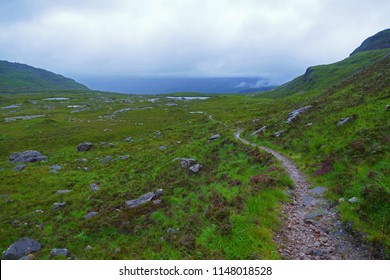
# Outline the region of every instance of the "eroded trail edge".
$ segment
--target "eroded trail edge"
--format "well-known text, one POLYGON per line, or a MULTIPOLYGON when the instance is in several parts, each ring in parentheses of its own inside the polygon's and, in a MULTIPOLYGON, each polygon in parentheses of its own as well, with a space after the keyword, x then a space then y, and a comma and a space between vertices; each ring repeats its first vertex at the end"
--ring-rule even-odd
POLYGON ((283 258, 290 259, 347 259, 351 260, 372 258, 369 248, 363 244, 359 244, 353 237, 346 232, 341 223, 337 212, 333 205, 323 196, 326 188, 322 187, 308 188, 311 186, 305 175, 298 169, 294 162, 277 152, 269 148, 249 142, 249 141, 240 137, 241 129, 234 133, 235 138, 248 145, 259 148, 275 156, 282 164, 286 171, 296 185, 291 194, 291 201, 284 205, 283 213, 285 214, 283 227, 275 234, 274 239, 278 245, 278 249, 283 258))

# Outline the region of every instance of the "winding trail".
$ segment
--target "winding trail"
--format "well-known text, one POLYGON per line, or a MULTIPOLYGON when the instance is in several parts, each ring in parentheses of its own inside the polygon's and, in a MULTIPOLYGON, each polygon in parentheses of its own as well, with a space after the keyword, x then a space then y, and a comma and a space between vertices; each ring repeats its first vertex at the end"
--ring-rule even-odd
POLYGON ((234 133, 234 137, 245 144, 257 147, 275 156, 282 164, 286 171, 293 181, 295 185, 291 198, 291 202, 284 205, 284 212, 285 216, 284 225, 275 236, 274 239, 278 245, 278 249, 283 258, 290 259, 334 259, 338 260, 345 259, 351 260, 362 259, 373 259, 369 248, 365 245, 360 245, 352 236, 347 233, 343 227, 336 210, 322 194, 327 190, 323 187, 317 187, 309 190, 310 184, 306 177, 297 167, 295 163, 272 149, 252 143, 247 140, 240 137, 241 129, 234 133))

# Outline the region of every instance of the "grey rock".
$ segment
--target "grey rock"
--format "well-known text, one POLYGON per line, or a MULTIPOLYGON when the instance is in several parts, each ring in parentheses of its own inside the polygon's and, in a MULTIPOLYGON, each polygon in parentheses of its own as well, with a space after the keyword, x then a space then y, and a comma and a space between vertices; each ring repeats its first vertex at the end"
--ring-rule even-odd
POLYGON ((128 155, 123 155, 125 156, 120 156, 120 157, 121 160, 125 160, 131 157, 128 155))
POLYGON ((57 203, 53 203, 52 208, 53 210, 57 210, 62 208, 65 207, 66 203, 67 202, 55 202, 57 203))
POLYGON ((297 117, 301 114, 308 110, 309 109, 313 107, 310 105, 291 111, 288 115, 288 118, 286 122, 286 123, 290 123, 297 117))
POLYGON ((277 137, 281 136, 284 132, 284 130, 280 130, 282 131, 279 131, 275 133, 274 134, 275 137, 277 137))
POLYGON ((190 170, 194 173, 198 173, 202 167, 202 165, 198 164, 196 164, 192 166, 188 169, 190 170))
POLYGON ((49 257, 52 258, 60 256, 69 257, 70 254, 68 249, 64 248, 55 248, 51 250, 49 257))
POLYGON ((112 158, 112 156, 106 156, 102 161, 102 163, 106 164, 110 162, 111 162, 112 158))
POLYGON ((313 195, 318 196, 322 196, 327 189, 327 188, 319 186, 312 189, 309 189, 308 192, 313 195))
POLYGON ((92 212, 90 212, 84 216, 84 219, 89 219, 97 215, 99 213, 94 211, 92 212))
POLYGON ((323 215, 323 212, 321 211, 313 211, 315 212, 311 212, 307 214, 304 218, 304 222, 305 221, 317 218, 323 215))
POLYGON ((37 241, 33 239, 25 237, 25 238, 20 239, 14 243, 3 253, 2 258, 4 260, 16 260, 28 255, 28 254, 39 251, 42 247, 42 245, 37 241))
POLYGON ((71 190, 66 189, 64 190, 60 190, 56 191, 56 194, 65 194, 70 192, 71 190))
POLYGON ((151 201, 161 196, 163 192, 163 189, 159 189, 154 192, 155 193, 151 192, 147 193, 136 199, 127 201, 126 204, 128 207, 133 208, 151 201))
POLYGON ((339 203, 340 203, 345 201, 345 198, 343 197, 339 199, 339 203))
POLYGON ((357 197, 353 197, 347 200, 349 201, 347 202, 354 203, 358 202, 358 198, 357 197))
POLYGON ((386 105, 386 111, 390 111, 390 105, 386 105))
POLYGON ((117 147, 117 145, 113 143, 103 142, 102 143, 101 141, 100 146, 111 147, 117 147))
POLYGON ((188 168, 196 162, 196 159, 190 158, 180 158, 180 163, 182 168, 188 168))
POLYGON ((62 166, 57 164, 55 165, 49 166, 50 169, 49 172, 58 173, 60 169, 61 171, 62 167, 62 166))
POLYGON ((310 205, 314 204, 315 200, 315 198, 311 196, 304 196, 302 200, 303 200, 303 205, 306 206, 312 206, 310 205))
POLYGON ((132 137, 128 137, 123 140, 126 142, 134 142, 134 140, 132 140, 132 137))
POLYGON ((257 119, 253 119, 252 122, 254 124, 255 124, 261 121, 261 119, 259 118, 255 118, 257 119))
POLYGON ((13 104, 8 106, 2 107, 0 109, 13 109, 21 107, 21 104, 13 104))
POLYGON ((26 165, 22 164, 23 165, 19 165, 13 168, 13 170, 14 170, 21 172, 24 168, 25 170, 26 165))
POLYGON ((40 152, 33 150, 27 150, 23 152, 16 152, 10 155, 9 158, 13 163, 26 162, 37 162, 48 159, 47 158, 47 157, 42 155, 40 152))
POLYGON ((88 162, 88 159, 83 158, 81 159, 77 159, 77 162, 81 163, 85 163, 88 162))
POLYGON ((266 127, 267 126, 264 126, 259 129, 250 134, 247 138, 249 138, 263 131, 265 131, 266 127))
POLYGON ((165 146, 160 146, 159 149, 160 151, 164 151, 168 148, 165 146))
POLYGON ((160 131, 156 131, 156 136, 161 136, 161 132, 160 131))
POLYGON ((212 135, 209 139, 209 141, 213 141, 221 137, 221 135, 219 134, 214 134, 216 135, 212 135))
POLYGON ((97 192, 99 190, 99 186, 97 184, 93 183, 92 184, 91 182, 90 187, 93 192, 97 192))
POLYGON ((347 117, 342 119, 338 122, 337 126, 341 126, 350 121, 354 118, 352 117, 347 117))
POLYGON ((149 192, 136 199, 127 201, 126 204, 128 207, 133 208, 137 207, 138 206, 148 202, 152 200, 155 196, 156 195, 152 192, 149 192))
POLYGON ((309 123, 305 126, 312 126, 314 124, 310 122, 311 123, 309 123))
POLYGON ((83 142, 79 144, 78 143, 77 150, 77 151, 86 152, 84 151, 89 151, 93 146, 93 144, 89 142, 83 142))

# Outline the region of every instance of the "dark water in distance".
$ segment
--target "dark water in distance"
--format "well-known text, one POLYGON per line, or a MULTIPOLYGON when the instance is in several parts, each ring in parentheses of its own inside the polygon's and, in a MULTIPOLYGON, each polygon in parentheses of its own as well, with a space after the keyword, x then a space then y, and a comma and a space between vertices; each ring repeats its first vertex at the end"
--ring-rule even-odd
POLYGON ((81 77, 76 79, 90 88, 96 90, 98 90, 125 93, 144 94, 162 94, 180 92, 218 93, 236 93, 255 92, 267 90, 272 88, 265 79, 252 77, 204 78, 192 78, 140 77, 128 77, 122 78, 118 77, 110 78, 101 78, 81 77))

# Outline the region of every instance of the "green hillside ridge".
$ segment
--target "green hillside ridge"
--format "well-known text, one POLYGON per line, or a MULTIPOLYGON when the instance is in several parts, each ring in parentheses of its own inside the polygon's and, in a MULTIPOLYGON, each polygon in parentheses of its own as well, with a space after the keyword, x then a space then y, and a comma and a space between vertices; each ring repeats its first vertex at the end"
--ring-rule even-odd
POLYGON ((351 56, 357 53, 369 50, 373 50, 390 48, 390 29, 386 29, 368 38, 355 50, 351 53, 351 56))
POLYGON ((24 64, 17 63, 13 63, 6 61, 0 61, 0 93, 9 93, 32 92, 46 90, 88 90, 87 87, 69 78, 41 69, 24 64))
POLYGON ((379 50, 376 50, 360 52, 343 60, 342 61, 327 65, 322 65, 309 67, 304 74, 281 86, 275 89, 265 93, 259 93, 258 96, 269 98, 277 98, 308 91, 318 91, 326 89, 336 85, 341 81, 348 78, 354 74, 368 67, 374 63, 383 59, 390 54, 390 49, 383 49, 379 50))

